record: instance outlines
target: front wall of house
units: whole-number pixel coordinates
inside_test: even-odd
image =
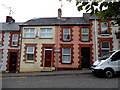
[[[12,35],[14,34],[18,34],[18,42],[20,42],[20,35],[19,37],[20,33],[21,32],[2,32],[2,46],[0,46],[0,48],[2,51],[2,65],[1,70],[4,71],[9,71],[9,64],[10,58],[10,54],[11,50],[13,53],[16,49],[18,53],[20,53],[19,50],[20,49],[19,45],[19,43],[17,47],[15,47],[11,45],[12,39]],[[18,54],[17,64],[16,71],[19,71],[19,66],[20,54]]]
[[[21,51],[21,60],[20,67],[21,65],[20,70],[22,72],[37,71],[41,71],[43,68],[43,62],[41,62],[45,60],[42,60],[44,56],[41,54],[44,53],[44,49],[41,49],[45,46],[43,45],[46,44],[48,45],[48,47],[54,44],[55,44],[55,27],[53,26],[34,26],[36,27],[32,26],[34,27],[23,27],[21,29],[22,35],[23,35],[24,28],[34,28],[36,32],[39,32],[40,28],[52,28],[53,33],[52,34],[53,37],[51,38],[46,38],[48,39],[44,38],[39,38],[38,36],[34,38],[30,39],[31,38],[25,38],[22,36],[22,40]],[[26,47],[27,45],[31,46],[32,45],[36,47],[35,56],[35,60],[33,61],[27,61],[26,58]]]
[[[94,34],[94,53],[95,51],[94,56],[94,60],[95,60],[99,59],[97,58],[101,56],[101,42],[104,41],[109,41],[110,43],[110,50],[116,50],[120,49],[119,46],[119,39],[116,38],[115,31],[116,33],[119,29],[119,27],[115,27],[111,25],[112,20],[108,20],[105,22],[108,22],[108,28],[109,34],[108,35],[104,35],[104,33],[102,36],[101,31],[101,22],[103,21],[98,20],[94,21],[96,20],[91,20],[92,24],[93,24],[92,27]],[[96,31],[96,36],[95,34]]]
[[[79,69],[83,68],[81,66],[82,63],[81,58],[82,57],[81,54],[81,48],[84,47],[90,47],[90,54],[91,52],[90,59],[90,64],[92,64],[93,58],[93,54],[92,56],[93,52],[93,38],[92,38],[93,36],[91,28],[92,29],[90,26],[58,26],[57,29],[56,34],[57,32],[56,37],[56,49],[59,49],[60,51],[58,57],[58,60],[57,59],[54,61],[57,61],[57,62],[54,63],[56,64],[56,67],[59,67],[57,68],[61,70],[64,69]],[[62,61],[62,47],[71,47],[71,63],[69,64],[63,64]],[[66,41],[62,41],[63,35],[63,28],[70,28],[71,30],[71,41],[65,42]],[[89,28],[89,41],[87,42],[82,42],[81,39],[81,29],[84,28]],[[58,66],[57,65],[56,63],[59,63],[58,64]]]

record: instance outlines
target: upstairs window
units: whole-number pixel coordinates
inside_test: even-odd
[[[82,41],[89,41],[89,29],[87,28],[82,28]]]
[[[71,40],[70,36],[71,32],[70,34],[70,28],[64,28],[63,31],[63,41],[70,41]]]
[[[40,31],[40,35],[39,33],[40,37],[41,38],[52,38],[53,37],[52,34],[52,28],[41,28]]]
[[[2,34],[0,34],[0,46],[2,46]]]
[[[27,38],[34,38],[35,36],[35,29],[33,28],[25,28],[24,31],[24,37]]]
[[[101,54],[102,56],[107,54],[110,50],[110,42],[108,41],[102,41],[101,45],[102,44],[101,50],[102,50]]]
[[[32,60],[33,62],[34,58],[34,53],[35,47],[33,46],[28,46],[26,52],[26,60]]]
[[[63,47],[62,50],[62,63],[71,63],[71,48],[69,47]]]
[[[18,46],[18,34],[13,34],[12,37],[12,46]]]
[[[108,22],[101,22],[101,34],[108,34]]]

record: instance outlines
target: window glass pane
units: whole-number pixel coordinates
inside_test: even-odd
[[[34,53],[34,47],[30,46],[31,47],[27,47],[27,52],[30,53]]]
[[[109,41],[103,41],[102,44],[102,48],[109,48]]]
[[[108,23],[106,22],[102,22],[101,25],[101,29],[102,33],[107,33],[108,31]]]
[[[83,35],[82,37],[82,41],[89,41],[89,36],[87,35]]]
[[[66,47],[64,48],[63,49],[63,54],[69,54],[70,56],[70,48]]]
[[[30,29],[31,34],[32,33],[35,33],[35,30],[34,29]]]
[[[90,29],[87,28],[82,28],[82,33],[87,33],[88,35],[88,30]]]
[[[50,33],[52,32],[52,29],[48,28],[50,29],[47,29],[47,32]]]
[[[2,41],[2,34],[0,34],[0,41]]]
[[[70,34],[70,28],[65,28],[63,29],[64,31],[64,35],[66,33]]]
[[[70,40],[70,35],[64,35],[64,40]]]
[[[70,55],[66,55],[68,56],[63,56],[62,62],[65,63],[71,63],[71,60]]]
[[[109,52],[109,50],[102,50],[101,56],[102,54],[102,56],[108,54]]]
[[[25,34],[26,33],[29,33],[29,29],[24,29]]]
[[[18,45],[18,42],[13,41],[12,44],[13,45]]]
[[[24,33],[24,37],[30,37],[30,35],[26,33]]]
[[[18,34],[13,34],[13,38],[12,36],[13,40],[16,40],[17,42],[18,38]]]
[[[29,37],[35,37],[35,33],[31,33],[30,32]]]
[[[34,60],[34,54],[27,54],[27,60]]]

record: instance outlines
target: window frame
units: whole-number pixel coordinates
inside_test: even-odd
[[[19,35],[18,34],[12,34],[12,40],[11,45],[14,46],[18,46],[18,41]],[[17,35],[17,39],[15,40],[13,40],[13,37],[16,35]],[[17,44],[15,45],[13,45],[13,42],[17,42]]]
[[[71,41],[71,28],[63,28],[63,41]],[[65,39],[64,35],[65,37],[65,35],[69,35],[70,39],[69,37],[69,40]],[[65,29],[69,29],[69,33],[65,33]]]
[[[0,33],[0,46],[2,46],[2,37],[3,37],[2,33]]]
[[[89,35],[90,37],[89,33],[89,31],[90,33],[89,28],[85,27],[86,28],[82,28],[81,31],[81,40],[82,42],[86,42],[90,41]],[[83,29],[87,29],[88,31],[88,33],[83,33]],[[88,36],[88,40],[83,39],[83,36]]]
[[[106,21],[104,22],[102,22],[100,23],[101,27],[100,25],[101,29],[101,34],[105,35],[103,34],[109,34],[109,30],[108,29],[109,29],[108,24],[110,24]],[[107,24],[106,28],[104,28],[102,27],[104,23],[105,24],[106,22]],[[103,29],[107,29],[106,31]]]
[[[24,28],[23,35],[24,38],[35,38],[36,36],[36,32],[35,28]],[[34,34],[32,37],[30,36],[31,32],[31,30],[35,30],[34,31],[33,35]],[[28,36],[30,37],[26,37],[25,34],[25,33],[30,35]],[[26,33],[25,30],[29,30],[30,31]]]
[[[71,47],[62,47],[62,64],[71,64],[72,63],[71,56]],[[70,58],[69,62],[64,62],[63,60],[63,56],[70,56]],[[64,54],[64,48],[69,48],[70,50],[70,54]]]
[[[34,61],[35,57],[35,53],[34,55],[35,50],[35,46],[27,46],[26,49],[26,61]],[[27,56],[28,54],[32,54],[33,56],[33,60],[28,60]],[[31,47],[33,47],[33,52],[28,52],[28,48]]]
[[[102,40],[101,45],[101,54],[103,57],[102,52],[106,50],[110,51],[110,41],[103,41]],[[109,48],[106,48],[102,47],[103,46],[103,42],[108,42],[109,44],[108,43]]]
[[[40,28],[39,33],[39,38],[49,38],[53,38],[53,28],[44,28]],[[45,34],[45,37],[42,37],[41,34]],[[48,33],[49,34],[51,34],[51,37],[48,37]],[[42,29],[46,31],[44,32],[40,32],[43,30]],[[48,30],[51,30],[51,32],[48,32]],[[46,37],[46,36],[47,36],[47,37]]]

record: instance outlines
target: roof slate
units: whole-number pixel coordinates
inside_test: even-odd
[[[63,17],[59,18],[57,17],[54,17],[50,18],[43,18],[33,19],[29,20],[22,25],[27,25],[25,26],[30,25],[84,25],[82,24],[88,25],[89,23],[85,18],[81,17]]]
[[[0,23],[0,30],[5,31],[19,31],[19,25],[23,24],[21,23],[23,22],[19,23]]]

